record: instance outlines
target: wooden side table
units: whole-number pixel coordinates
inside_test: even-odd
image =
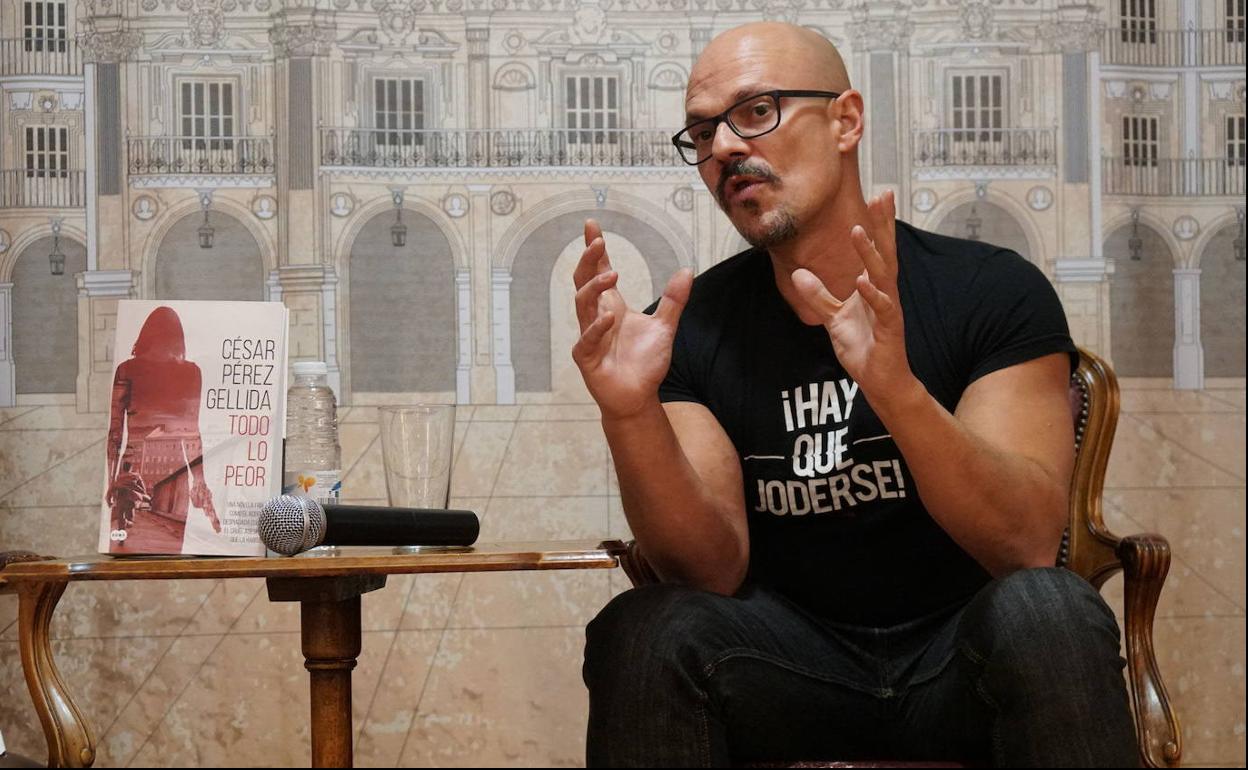
[[[90,767],[95,759],[95,739],[54,664],[49,634],[53,613],[68,584],[73,581],[244,578],[265,577],[270,601],[297,601],[301,603],[301,642],[311,689],[311,743],[313,767],[351,767],[353,762],[351,694],[351,674],[361,649],[361,595],[383,587],[389,574],[570,569],[608,569],[616,566],[625,546],[619,541],[553,541],[526,543],[479,544],[471,549],[398,554],[387,548],[345,548],[337,556],[304,554],[289,558],[208,558],[122,559],[95,555],[76,559],[17,561],[0,570],[0,590],[19,594],[19,633],[23,671],[49,746],[48,767]]]

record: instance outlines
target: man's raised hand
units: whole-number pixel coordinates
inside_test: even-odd
[[[573,274],[576,291],[575,306],[581,335],[572,350],[572,355],[591,394],[606,417],[622,418],[636,414],[649,405],[658,403],[658,387],[668,371],[677,323],[689,295],[692,283],[692,272],[682,269],[670,279],[653,317],[628,307],[617,287],[618,275],[611,267],[601,229],[594,220],[587,220],[585,226],[585,248]]]
[[[898,263],[895,232],[895,201],[891,190],[868,201],[868,222],[852,227],[849,240],[866,268],[857,278],[855,291],[845,300],[835,298],[816,275],[805,269],[797,269],[791,276],[795,288],[808,307],[822,318],[839,361],[868,397],[885,398],[891,387],[908,384],[912,378],[905,349],[904,321],[898,291]]]

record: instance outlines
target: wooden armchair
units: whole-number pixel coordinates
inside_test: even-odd
[[[1109,532],[1103,521],[1102,494],[1108,461],[1120,409],[1119,391],[1116,377],[1107,363],[1088,351],[1080,349],[1080,363],[1070,382],[1070,406],[1075,429],[1076,461],[1071,487],[1070,520],[1055,563],[1079,574],[1098,589],[1120,569],[1124,572],[1124,627],[1129,686],[1142,762],[1148,767],[1173,767],[1179,765],[1182,744],[1178,719],[1170,705],[1155,658],[1152,633],[1155,611],[1171,559],[1168,541],[1158,534],[1141,534],[1120,538]],[[656,574],[643,557],[635,541],[630,541],[620,563],[635,586],[659,582]],[[806,762],[788,766],[856,767],[850,763],[820,764]]]

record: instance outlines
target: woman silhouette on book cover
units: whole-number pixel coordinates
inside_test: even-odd
[[[129,358],[118,366],[113,383],[107,448],[108,464],[108,486],[104,501],[111,509],[113,537],[110,542],[110,553],[181,553],[189,507],[191,503],[207,516],[215,532],[221,530],[210,490],[204,479],[202,441],[198,422],[202,378],[199,366],[186,359],[184,332],[179,316],[172,308],[161,306],[152,311],[145,320]]]

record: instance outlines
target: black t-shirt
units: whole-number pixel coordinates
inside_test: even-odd
[[[690,401],[705,404],[725,430],[741,458],[750,541],[749,581],[773,587],[814,613],[835,621],[872,626],[891,626],[966,601],[991,578],[928,514],[897,446],[836,357],[825,328],[805,325],[778,292],[769,255],[753,248],[716,265],[697,278],[678,326],[670,369],[659,391],[663,402]],[[941,406],[952,412],[969,383],[987,373],[1055,352],[1076,353],[1059,300],[1045,275],[1017,254],[988,244],[940,236],[898,221],[899,290],[905,321],[907,352],[911,369]]]

